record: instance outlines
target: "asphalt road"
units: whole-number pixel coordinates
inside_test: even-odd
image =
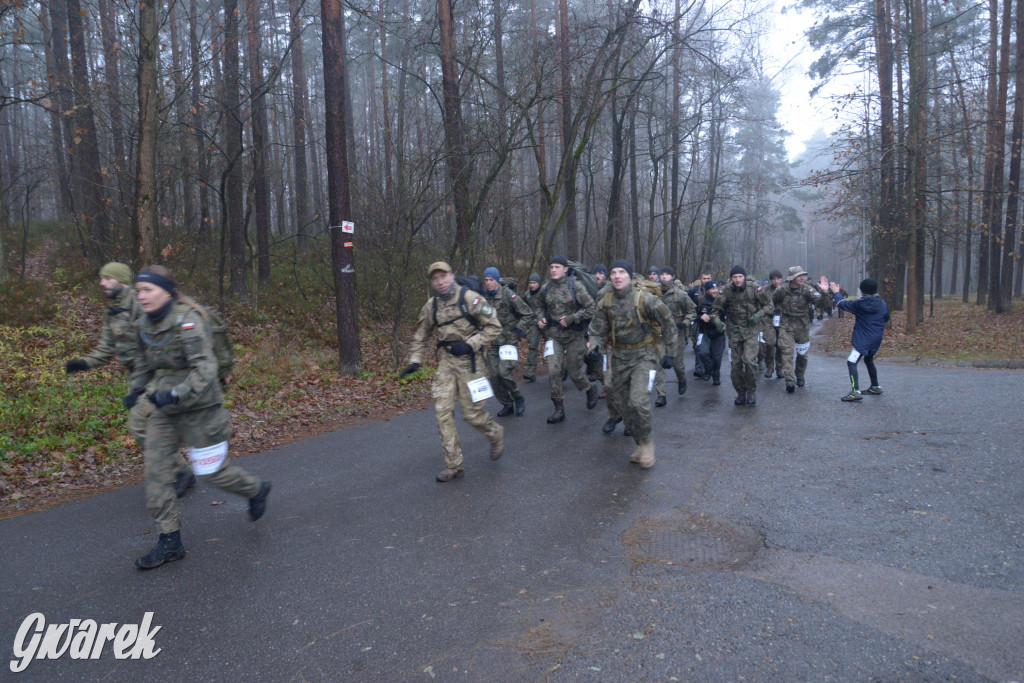
[[[432,410],[323,435],[242,459],[243,466],[274,481],[266,517],[254,525],[246,519],[246,501],[201,485],[181,502],[187,558],[149,572],[136,571],[132,561],[155,543],[140,485],[0,522],[0,680],[209,681],[579,680],[588,681],[1020,681],[1024,679],[1024,479],[1021,430],[1024,419],[1024,373],[879,363],[884,395],[845,405],[845,362],[812,353],[806,386],[787,396],[781,380],[762,380],[756,408],[735,408],[731,388],[690,380],[689,392],[654,411],[658,465],[646,472],[628,464],[632,439],[600,434],[605,405],[587,412],[582,394],[566,383],[567,423],[548,425],[547,381],[525,386],[527,415],[507,420],[507,455],[492,464],[485,440],[460,420],[467,476],[442,485],[433,480],[443,463]],[[17,631],[29,614],[42,613],[49,625],[77,619],[138,624],[151,611],[159,655],[147,660],[117,660],[108,646],[97,660],[36,660],[20,675],[10,672]]]

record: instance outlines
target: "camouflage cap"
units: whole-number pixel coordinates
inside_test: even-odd
[[[788,274],[786,278],[786,282],[791,282],[797,277],[801,275],[808,275],[807,271],[803,270],[800,266],[793,266],[788,269]]]
[[[428,277],[430,277],[435,271],[452,272],[451,266],[447,263],[442,261],[438,261],[431,264],[428,269]]]

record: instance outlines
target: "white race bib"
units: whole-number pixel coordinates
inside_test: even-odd
[[[759,334],[758,339],[759,343],[765,343],[763,332],[759,332]]]
[[[772,323],[773,327],[779,327],[781,322],[781,315],[774,315],[772,319]]]
[[[732,358],[732,351],[730,346],[726,350],[727,361],[731,362]]]
[[[697,346],[701,346],[703,338],[703,334],[701,333],[702,334],[698,334],[696,342]]]
[[[809,350],[810,346],[810,341],[802,344],[796,344],[795,347],[797,354],[802,356],[807,354]]]
[[[603,372],[608,372],[609,368],[608,365],[608,357],[607,355],[603,355]]]
[[[228,451],[228,442],[226,441],[208,447],[200,448],[188,448],[188,455],[193,472],[197,475],[208,475],[217,472],[221,467],[226,458]]]
[[[858,362],[862,355],[860,352],[855,349],[851,351],[851,352],[847,359],[848,362],[854,363]]]
[[[649,392],[653,390],[657,375],[657,370],[651,370],[649,373],[649,377],[648,390]]]
[[[543,357],[546,358],[550,356],[554,355],[554,345],[553,340],[547,340],[544,347],[544,352]]]
[[[486,376],[467,382],[467,386],[470,392],[472,402],[475,403],[485,400],[494,396],[492,388]]]
[[[499,348],[499,359],[505,361],[518,361],[518,351],[516,346],[510,345],[501,345]]]

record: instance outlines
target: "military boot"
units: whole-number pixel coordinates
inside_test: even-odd
[[[531,382],[531,383],[536,381],[536,371],[524,374],[523,379],[527,382]]]
[[[748,391],[746,394],[746,405],[751,406],[756,405],[756,391]]]
[[[504,428],[499,427],[500,430],[495,441],[491,442],[490,453],[490,460],[495,461],[501,458],[504,452],[504,438],[505,432]]]
[[[639,443],[636,453],[637,458],[635,461],[640,467],[646,469],[652,467],[655,463],[655,448],[652,440],[648,438]]]
[[[618,423],[621,422],[622,418],[611,417],[602,425],[602,433],[606,434],[610,434],[614,432]]]
[[[249,519],[254,522],[262,517],[266,510],[266,504],[267,498],[271,489],[271,482],[264,480],[261,485],[260,489],[256,495],[249,499]]]
[[[196,478],[190,469],[179,472],[174,483],[174,488],[176,497],[181,498],[186,495],[187,491],[196,485]]]
[[[804,387],[805,385],[805,381],[804,377],[799,377],[796,379],[796,383],[798,387]]]
[[[742,406],[746,405],[746,392],[739,392],[734,400],[734,405],[738,406]]]
[[[597,406],[599,391],[599,385],[595,382],[591,382],[586,393],[586,406],[588,409],[592,409]]]
[[[636,447],[630,456],[630,462],[633,464],[638,464],[640,460],[641,452],[641,447],[639,443],[636,443]]]
[[[180,530],[166,534],[161,533],[157,544],[149,553],[135,560],[136,567],[143,570],[153,569],[167,562],[175,561],[183,558],[185,553],[180,536]]]
[[[662,395],[658,395],[654,403],[654,407],[663,407],[667,404],[667,400],[666,396]]]
[[[514,399],[514,411],[516,416],[522,416],[525,411],[525,399],[522,395]]]
[[[554,413],[546,419],[549,424],[565,421],[564,404],[562,399],[552,399],[554,406]]]
[[[686,392],[687,388],[687,383],[684,377],[684,379],[678,383],[678,394],[683,396]]]
[[[447,482],[457,477],[464,475],[464,469],[461,465],[455,468],[445,468],[435,476],[438,482]]]
[[[515,414],[515,410],[512,405],[503,405],[501,409],[496,413],[496,417],[504,417],[511,416]]]

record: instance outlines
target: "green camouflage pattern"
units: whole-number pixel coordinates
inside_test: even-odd
[[[758,334],[761,328],[761,319],[774,315],[774,307],[767,291],[747,283],[740,289],[730,283],[724,286],[714,302],[711,316],[718,327],[724,320],[731,352],[731,379],[735,390],[741,394],[751,391],[756,391],[758,370],[757,360],[759,348]],[[754,314],[759,314],[760,319],[752,320]]]
[[[643,345],[649,338],[649,331],[636,311],[634,286],[630,284],[625,290],[612,294],[609,308],[598,307],[589,329],[592,347],[605,352],[608,357],[609,370],[605,373],[610,417],[620,416],[637,443],[650,438],[652,423],[649,386],[651,372],[658,368],[658,356],[654,344]],[[641,298],[645,318],[650,321],[657,320],[661,323],[665,346],[675,347],[678,336],[672,315],[662,299],[645,292]],[[624,348],[638,344],[638,348]]]
[[[553,341],[554,353],[546,358],[549,372],[550,397],[554,400],[562,400],[564,396],[562,381],[563,369],[567,370],[567,374],[579,391],[586,391],[591,384],[583,372],[584,358],[586,352],[585,329],[594,314],[595,302],[581,282],[570,285],[567,276],[557,280],[549,280],[539,291],[540,310],[538,320],[546,318],[547,324],[543,331],[547,340]],[[563,316],[567,324],[564,328],[559,321]],[[571,326],[582,326],[583,330],[571,329]]]
[[[782,370],[787,384],[794,384],[796,380],[805,376],[808,359],[808,354],[795,354],[795,345],[809,342],[810,319],[824,298],[819,289],[805,283],[797,287],[792,287],[790,283],[784,283],[773,294],[773,300],[781,317],[778,339],[779,354],[782,362]]]

